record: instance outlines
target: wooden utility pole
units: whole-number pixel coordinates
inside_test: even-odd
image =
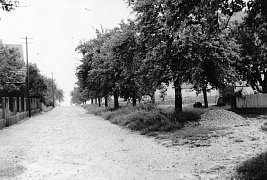
[[[29,87],[29,71],[28,56],[28,39],[26,35],[26,55],[27,71],[26,83],[27,99],[27,105],[29,113],[28,116],[31,117],[31,104],[30,100]]]

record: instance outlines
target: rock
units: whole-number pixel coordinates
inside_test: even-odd
[[[234,138],[234,142],[244,142],[244,140],[240,138],[236,138],[235,140]]]

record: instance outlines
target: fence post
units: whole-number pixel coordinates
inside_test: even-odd
[[[6,98],[4,97],[2,97],[2,118],[5,119],[6,117]]]
[[[6,118],[7,118],[11,117],[9,116],[10,114],[9,101],[9,97],[6,97]]]
[[[37,102],[35,97],[34,99],[34,110],[38,109],[37,108]]]
[[[15,97],[13,97],[13,111],[16,116],[17,113],[17,98]]]
[[[31,110],[33,110],[33,98],[30,98],[31,106]]]
[[[27,100],[28,99],[24,98],[24,112],[28,111],[27,110]]]
[[[38,107],[39,111],[41,111],[41,107],[40,100],[38,97]]]
[[[18,105],[19,109],[19,112],[22,112],[22,101],[21,97],[19,97],[19,101]]]

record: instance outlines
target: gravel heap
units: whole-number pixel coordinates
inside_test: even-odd
[[[201,125],[210,126],[237,126],[242,125],[245,123],[245,119],[241,116],[233,112],[222,109],[217,109],[215,110],[211,110],[205,113],[201,116],[201,120],[200,123]]]

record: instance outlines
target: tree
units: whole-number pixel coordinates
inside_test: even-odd
[[[44,98],[46,94],[48,88],[47,84],[46,79],[43,75],[40,74],[40,70],[38,68],[36,64],[29,63],[29,85],[30,97],[40,98],[40,101],[44,103],[45,103],[45,99]]]
[[[56,88],[55,94],[55,98],[59,103],[60,104],[63,100],[64,102],[64,91],[61,89]]]
[[[154,67],[154,71],[158,72],[155,77],[159,83],[169,81],[174,81],[175,97],[175,111],[177,112],[181,111],[182,107],[181,84],[185,81],[191,80],[191,74],[194,69],[196,64],[190,57],[194,52],[194,43],[190,43],[190,35],[183,39],[184,31],[194,25],[200,25],[201,34],[205,36],[207,40],[214,35],[216,35],[228,27],[229,21],[234,13],[242,10],[244,3],[242,0],[234,0],[230,1],[226,0],[213,1],[203,0],[194,1],[182,0],[178,1],[164,0],[155,1],[149,0],[128,0],[129,3],[137,14],[137,20],[141,38],[147,51],[146,61],[150,62]],[[221,21],[225,22],[221,28]],[[219,17],[224,14],[223,18]]]
[[[30,97],[39,98],[41,102],[48,106],[54,105],[53,104],[53,100],[52,83],[52,79],[48,78],[40,73],[40,71],[36,64],[29,63],[29,85]],[[59,104],[64,98],[64,94],[63,90],[59,89],[55,83],[54,81],[53,83],[55,100],[59,100]]]
[[[17,84],[23,82],[25,79],[25,74],[18,74],[17,71],[18,71],[23,67],[25,66],[24,62],[18,59],[22,56],[21,55],[17,49],[13,48],[3,47],[5,46],[0,45],[0,89],[8,91],[15,91],[20,89],[21,85],[22,84]]]
[[[136,99],[138,95],[138,85],[136,75],[138,68],[137,60],[135,55],[136,51],[136,41],[135,37],[136,33],[135,29],[135,25],[133,21],[128,21],[128,23],[121,22],[120,27],[100,32],[101,31],[97,31],[97,37],[88,41],[83,45],[79,45],[77,49],[83,54],[82,64],[77,69],[78,84],[80,88],[85,89],[85,88],[97,97],[100,105],[100,98],[105,97],[105,106],[107,106],[107,99],[112,93],[114,96],[114,107],[115,109],[119,107],[118,100],[119,96],[123,97],[127,99],[131,97],[134,107],[136,104]]]
[[[87,100],[83,93],[79,87],[75,87],[71,92],[71,104],[85,104],[86,100]]]
[[[165,12],[163,1],[142,0],[142,1],[133,0],[129,0],[130,5],[134,8],[132,9],[137,12],[137,16],[138,32],[141,46],[144,50],[143,53],[145,54],[144,61],[146,65],[144,70],[147,74],[143,82],[150,82],[154,87],[150,89],[154,89],[164,83],[168,84],[170,80],[174,82],[175,94],[175,111],[178,112],[182,110],[182,105],[181,86],[183,74],[185,68],[181,68],[182,64],[181,58],[177,59],[173,52],[174,48],[172,42],[173,44],[173,36],[166,28],[165,23],[164,10]]]
[[[128,20],[128,24],[122,21],[120,24],[119,30],[111,37],[109,42],[110,46],[110,51],[113,56],[113,60],[111,63],[115,64],[116,70],[120,75],[119,80],[120,92],[120,96],[126,99],[132,99],[133,106],[135,106],[137,97],[139,90],[137,74],[141,63],[140,62],[136,55],[138,48],[137,46],[135,24],[133,21]]]
[[[11,11],[12,10],[17,6],[18,2],[19,1],[13,0],[0,0],[0,5],[2,10],[5,11]]]
[[[239,27],[237,33],[237,37],[241,46],[242,51],[241,52],[241,56],[240,61],[238,61],[236,65],[241,76],[243,80],[247,81],[253,88],[263,93],[267,93],[267,64],[266,66],[267,60],[267,43],[266,45],[267,35],[266,33],[267,29],[267,8],[265,0],[256,0],[254,1],[250,0],[247,4],[247,11],[245,15],[244,20]]]
[[[87,92],[88,96],[91,96],[91,100],[94,96],[94,98],[98,99],[99,105],[100,106],[101,105],[100,101],[103,96],[105,97],[105,106],[107,107],[108,106],[108,102],[107,102],[111,86],[109,75],[107,72],[108,70],[107,64],[105,61],[106,53],[104,53],[102,46],[103,46],[104,40],[107,36],[104,32],[97,31],[97,38],[91,40],[86,42],[82,45],[79,45],[76,49],[83,53],[83,59],[81,60],[81,64],[82,65],[78,66],[76,74],[78,78],[78,83],[77,83],[79,87],[80,88]]]

